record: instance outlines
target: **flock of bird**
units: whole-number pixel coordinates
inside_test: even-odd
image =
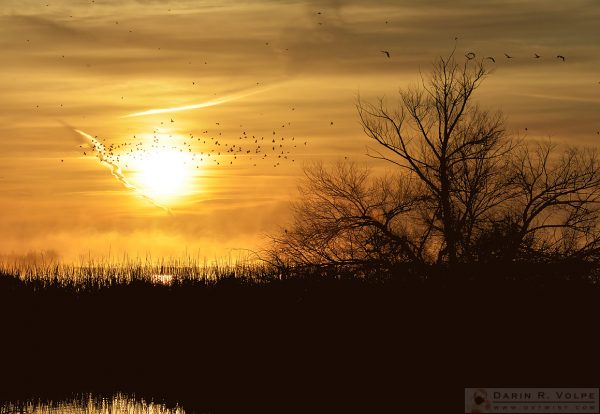
[[[307,140],[297,140],[293,137],[287,137],[274,130],[269,137],[252,135],[242,130],[234,143],[223,138],[223,130],[210,133],[207,129],[197,136],[190,132],[185,137],[182,142],[180,135],[174,138],[173,134],[163,132],[169,130],[161,126],[154,129],[152,134],[143,136],[133,136],[133,140],[116,144],[89,145],[81,147],[84,157],[94,152],[98,158],[113,165],[122,165],[127,169],[129,160],[142,158],[151,152],[164,150],[175,151],[188,154],[192,162],[197,163],[196,168],[206,164],[219,165],[232,165],[243,160],[249,160],[253,166],[257,166],[259,162],[270,162],[276,168],[286,161],[295,162],[294,151],[299,145],[306,146]],[[476,52],[467,51],[464,56],[469,60],[477,58]],[[388,59],[392,59],[392,52],[388,50],[379,50]],[[496,64],[496,57],[487,55],[484,59]],[[567,57],[559,54],[554,58],[565,62]],[[504,52],[504,57],[508,60],[514,59],[512,55]],[[543,57],[537,53],[533,53],[532,58],[537,60]],[[314,14],[320,19],[322,15],[322,11],[318,11]],[[161,123],[175,123],[174,118]],[[271,42],[266,41],[265,45],[269,47]],[[285,128],[287,124],[282,124],[280,128]],[[98,143],[102,139],[95,137]],[[119,25],[119,21],[115,21],[115,25]],[[288,121],[287,125],[288,129],[291,125]],[[323,24],[320,20],[319,25]]]
[[[175,151],[189,155],[188,159],[199,169],[204,165],[232,165],[246,159],[256,168],[260,162],[271,163],[274,168],[281,166],[285,162],[295,163],[294,149],[307,146],[308,141],[286,136],[273,129],[271,137],[252,135],[244,131],[240,132],[236,143],[228,142],[224,137],[222,131],[216,131],[212,134],[207,130],[203,130],[199,137],[190,132],[183,141],[172,134],[164,133],[164,124],[169,121],[162,121],[160,127],[155,128],[152,132],[150,143],[147,136],[133,135],[133,140],[119,143],[108,143],[108,140],[95,136],[89,143],[80,145],[83,156],[95,155],[101,162],[105,162],[113,168],[129,168],[129,161],[142,160],[151,153],[165,151]],[[281,124],[281,128],[290,127],[291,123]],[[170,124],[175,123],[175,119],[170,118]],[[272,46],[268,40],[264,46]],[[314,14],[319,16],[323,13],[319,11]],[[119,21],[114,21],[115,25],[119,25]],[[323,26],[323,21],[317,23]],[[134,33],[130,28],[128,33]],[[217,121],[216,126],[221,126]],[[330,127],[335,124],[330,122]],[[64,158],[59,161],[64,162]],[[204,61],[205,65],[209,63]],[[89,63],[85,65],[90,67]]]
[[[132,139],[115,144],[97,136],[90,143],[79,145],[84,156],[95,154],[100,161],[121,168],[130,168],[129,163],[138,160],[143,160],[151,154],[160,154],[165,151],[182,153],[186,155],[184,163],[191,162],[198,168],[208,165],[231,165],[245,161],[250,162],[254,167],[258,166],[259,162],[272,164],[275,168],[286,162],[293,163],[295,159],[294,155],[298,148],[307,146],[308,141],[284,134],[284,128],[291,129],[291,122],[284,123],[277,130],[273,129],[269,137],[253,135],[242,129],[235,140],[225,138],[222,130],[211,132],[207,129],[203,130],[197,136],[190,132],[186,136],[169,133],[172,128],[165,128],[165,123],[174,124],[175,120],[171,118],[153,130],[151,136],[143,136],[133,135]],[[216,123],[216,127],[220,127],[220,123]]]
[[[467,52],[466,54],[465,52],[465,57],[469,60],[475,59],[476,55],[474,52]],[[380,52],[386,56],[389,60],[391,58],[391,54],[390,51],[386,50],[381,50]],[[496,59],[492,56],[487,56],[484,60],[489,60],[494,63],[496,62]],[[557,55],[556,58],[562,60],[563,62],[566,60],[565,56],[561,55]],[[508,59],[513,59],[513,56],[509,55],[508,53],[504,53],[505,58]],[[542,57],[538,54],[534,53],[532,58],[538,59]]]
[[[473,52],[466,52],[465,57],[469,60],[473,60],[477,55]],[[492,56],[487,56],[484,60],[489,60],[494,63],[496,62],[496,59]],[[561,55],[556,55],[556,59],[562,60],[563,62],[566,60],[565,56]],[[532,57],[536,59],[542,58],[541,57],[538,53],[534,53]],[[508,59],[513,59],[513,56],[509,55],[508,53],[504,53],[505,58]]]

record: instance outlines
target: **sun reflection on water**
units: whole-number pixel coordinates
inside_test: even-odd
[[[44,414],[185,414],[185,412],[181,407],[169,408],[162,404],[133,399],[123,395],[117,395],[110,398],[95,398],[91,396],[80,398],[82,399],[60,402],[37,403],[31,402],[19,404],[8,404],[0,407],[0,413]]]
[[[169,274],[155,274],[151,275],[151,281],[156,284],[169,285],[172,283],[174,276]]]

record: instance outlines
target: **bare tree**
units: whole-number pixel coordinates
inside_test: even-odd
[[[305,182],[300,188],[301,198],[293,207],[293,221],[287,230],[274,237],[270,256],[275,260],[298,264],[393,264],[403,263],[456,265],[462,263],[526,260],[549,260],[571,258],[585,261],[600,260],[600,160],[595,150],[567,148],[563,152],[550,142],[534,145],[517,141],[508,136],[502,114],[485,110],[473,102],[473,94],[487,74],[483,63],[470,58],[459,64],[452,55],[436,60],[429,80],[422,78],[419,87],[401,91],[399,104],[391,107],[381,98],[375,104],[357,100],[357,110],[363,130],[378,146],[369,149],[368,155],[389,163],[397,169],[394,176],[372,177],[368,170],[349,163],[340,163],[331,171],[319,164],[305,169]]]
[[[559,154],[556,145],[546,142],[531,146],[521,146],[511,157],[511,174],[516,196],[510,203],[508,214],[512,218],[513,226],[516,230],[513,235],[515,239],[510,243],[514,250],[509,254],[513,257],[520,253],[539,256],[562,257],[576,257],[580,259],[600,258],[600,163],[597,152],[591,149],[569,148]]]
[[[304,168],[305,178],[299,189],[301,198],[293,204],[293,221],[290,227],[272,238],[274,243],[271,252],[271,260],[293,264],[316,264],[320,265],[341,264],[391,264],[401,262],[417,262],[422,260],[422,252],[416,244],[406,225],[419,198],[416,183],[384,177],[372,178],[367,168],[350,163],[339,163],[330,171],[320,163]]]
[[[430,227],[429,236],[440,238],[438,262],[446,261],[451,264],[468,257],[478,224],[511,195],[504,191],[502,168],[506,163],[506,156],[512,147],[512,142],[506,138],[503,115],[483,110],[472,102],[472,96],[486,75],[486,70],[482,62],[467,60],[460,65],[452,55],[447,58],[439,58],[436,62],[429,82],[422,79],[421,87],[400,91],[401,102],[397,108],[389,108],[381,98],[376,105],[358,100],[357,107],[361,123],[366,134],[377,142],[384,150],[371,150],[370,155],[397,165],[422,182],[430,205],[426,210]]]

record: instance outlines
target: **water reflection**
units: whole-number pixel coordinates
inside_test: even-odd
[[[178,407],[174,408],[169,408],[162,404],[145,401],[118,394],[110,398],[96,398],[91,395],[78,399],[56,402],[31,402],[8,404],[0,405],[0,414],[185,414],[184,410]]]
[[[167,285],[171,284],[173,280],[173,275],[167,274],[155,274],[151,275],[151,281],[156,284],[160,284]]]

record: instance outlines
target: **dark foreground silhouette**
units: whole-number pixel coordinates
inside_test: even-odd
[[[360,278],[350,271],[307,268],[265,281],[223,277],[216,282],[186,281],[167,286],[140,281],[95,288],[21,281],[10,275],[0,275],[1,360],[0,401],[58,400],[89,391],[101,396],[121,392],[179,405],[190,412],[366,412],[463,412],[464,387],[598,387],[600,368],[598,326],[600,287],[590,266],[568,264],[468,267],[451,272],[428,269],[424,281],[410,269],[396,269],[385,276]]]

